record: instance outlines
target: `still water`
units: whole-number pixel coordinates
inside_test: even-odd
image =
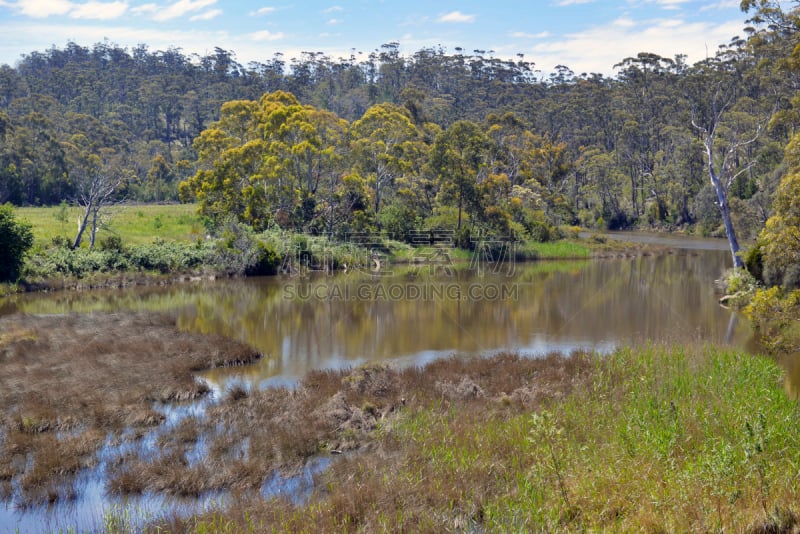
[[[719,306],[714,283],[731,261],[726,251],[681,249],[666,255],[596,261],[520,263],[482,270],[468,264],[430,267],[390,266],[391,275],[378,276],[359,272],[204,282],[169,287],[24,296],[5,306],[5,313],[56,314],[72,312],[143,310],[176,314],[180,328],[239,339],[259,349],[266,357],[256,365],[207,373],[206,378],[219,388],[238,380],[256,387],[274,384],[291,384],[311,369],[348,367],[371,361],[417,364],[452,354],[489,354],[506,349],[533,356],[550,352],[586,349],[606,352],[621,344],[707,342],[746,347],[753,334],[745,320]]]
[[[248,343],[265,354],[258,364],[241,368],[213,370],[202,375],[218,392],[237,382],[251,388],[293,384],[310,369],[343,368],[378,361],[401,365],[421,365],[433,359],[454,354],[488,355],[505,349],[532,356],[583,349],[608,352],[618,346],[651,343],[711,343],[755,350],[751,326],[736,314],[719,306],[714,281],[730,266],[730,253],[694,240],[666,255],[591,261],[518,263],[493,266],[463,264],[384,267],[392,273],[384,276],[363,272],[200,282],[158,288],[23,295],[0,302],[0,313],[55,314],[134,310],[175,314],[182,329],[226,336]],[[97,510],[126,505],[103,496],[102,481],[92,477],[78,500],[67,507],[22,512],[0,503],[0,533],[7,526],[21,531],[73,524],[96,527],[103,525]],[[137,510],[179,509],[183,505],[158,499],[134,501]],[[799,367],[786,360],[787,388],[794,392],[792,375],[800,374]],[[193,503],[186,510],[201,508],[210,503]]]

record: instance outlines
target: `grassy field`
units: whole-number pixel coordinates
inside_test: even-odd
[[[152,205],[121,205],[113,208],[113,214],[106,227],[98,231],[98,239],[102,240],[112,235],[118,236],[127,244],[147,243],[158,237],[169,240],[192,241],[205,234],[201,219],[197,214],[197,206],[193,204],[182,204]],[[17,208],[16,212],[19,218],[32,224],[34,233],[35,245],[44,246],[50,243],[54,237],[61,236],[73,241],[77,228],[77,222],[81,212],[78,207],[56,207]],[[84,237],[88,242],[88,232]]]
[[[101,240],[113,235],[118,236],[128,245],[151,242],[156,237],[169,240],[184,241],[193,241],[206,233],[197,211],[197,204],[172,204],[170,205],[123,205],[113,208],[113,215],[106,226],[99,231],[97,239]],[[17,208],[16,212],[20,219],[27,221],[33,225],[35,244],[44,247],[58,236],[72,240],[75,236],[77,221],[81,213],[78,207],[56,207]],[[516,250],[520,259],[579,259],[592,257],[592,249],[585,244],[570,240],[545,243],[530,242],[518,245]],[[471,252],[457,249],[449,252],[454,260],[470,260]],[[404,250],[397,251],[399,261],[411,257],[415,252]]]

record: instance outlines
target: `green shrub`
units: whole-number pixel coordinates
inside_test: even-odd
[[[255,260],[253,264],[246,267],[245,272],[246,276],[258,276],[273,275],[277,273],[281,263],[281,257],[271,244],[259,241],[256,245],[255,250]]]
[[[26,276],[45,278],[62,275],[80,278],[95,272],[111,272],[128,270],[131,266],[129,259],[119,251],[78,248],[73,250],[62,246],[55,246],[42,253],[31,257],[26,266],[25,272]]]
[[[554,238],[555,231],[553,227],[547,223],[546,216],[542,210],[526,210],[522,223],[527,233],[534,241],[542,243],[552,241]]]
[[[744,312],[760,332],[761,341],[768,351],[782,353],[793,353],[800,350],[800,323],[796,320],[800,315],[800,290],[786,291],[779,287],[774,286],[770,288],[757,290]]]
[[[133,247],[128,254],[131,266],[143,270],[151,270],[166,273],[193,269],[210,262],[212,254],[204,244],[196,244],[173,242],[168,242],[157,238],[153,243]]]
[[[757,288],[757,281],[751,273],[745,269],[733,269],[728,271],[725,277],[726,292],[729,294],[748,293],[752,293]]]
[[[762,242],[756,242],[744,255],[743,259],[747,270],[758,282],[763,283],[764,281],[764,248]]]
[[[416,217],[414,211],[407,206],[396,204],[390,204],[382,209],[379,215],[378,220],[381,226],[389,238],[399,241],[410,242],[412,234],[416,227]]]
[[[0,281],[15,281],[19,278],[25,255],[33,244],[33,234],[30,224],[18,221],[10,204],[0,205]]]
[[[124,247],[121,237],[113,235],[100,241],[99,246],[99,250],[122,252]]]

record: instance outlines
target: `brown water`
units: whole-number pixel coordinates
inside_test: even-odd
[[[135,309],[177,313],[180,328],[237,338],[259,349],[266,356],[259,364],[244,368],[206,373],[206,378],[221,388],[234,379],[255,386],[291,383],[311,369],[349,367],[373,360],[417,364],[454,353],[487,354],[507,349],[530,355],[579,349],[609,351],[620,344],[710,342],[746,347],[752,337],[750,327],[731,312],[720,307],[713,283],[727,267],[729,253],[713,250],[678,250],[674,254],[626,259],[573,262],[541,262],[506,266],[497,273],[479,272],[465,264],[444,270],[394,268],[393,276],[373,277],[366,273],[340,273],[334,276],[280,277],[223,281],[120,291],[34,295],[17,299],[12,311],[31,313],[56,313]]]

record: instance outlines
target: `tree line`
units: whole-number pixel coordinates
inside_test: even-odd
[[[419,226],[450,228],[462,234],[488,229],[506,233],[524,232],[542,240],[559,223],[613,229],[641,226],[675,228],[693,224],[702,234],[725,233],[721,197],[739,237],[754,238],[772,212],[772,196],[786,170],[782,152],[797,127],[798,70],[789,68],[797,37],[797,8],[784,12],[776,1],[742,1],[742,7],[753,15],[743,37],[734,37],[709,58],[689,66],[683,56],[668,58],[645,52],[620,60],[614,78],[595,73],[576,74],[564,65],[545,75],[521,54],[513,60],[497,58],[491,51],[429,48],[401,56],[398,43],[388,43],[369,53],[335,59],[314,51],[289,60],[276,53],[270,60],[240,65],[232,52],[217,48],[207,56],[187,55],[176,49],[152,52],[144,45],[129,50],[104,41],[89,48],[73,44],[25,55],[15,66],[0,65],[0,201],[30,206],[80,201],[100,175],[114,182],[113,200],[164,201],[198,198],[211,225],[226,213],[258,227],[273,225],[312,232],[336,233],[380,229],[401,237]]]

